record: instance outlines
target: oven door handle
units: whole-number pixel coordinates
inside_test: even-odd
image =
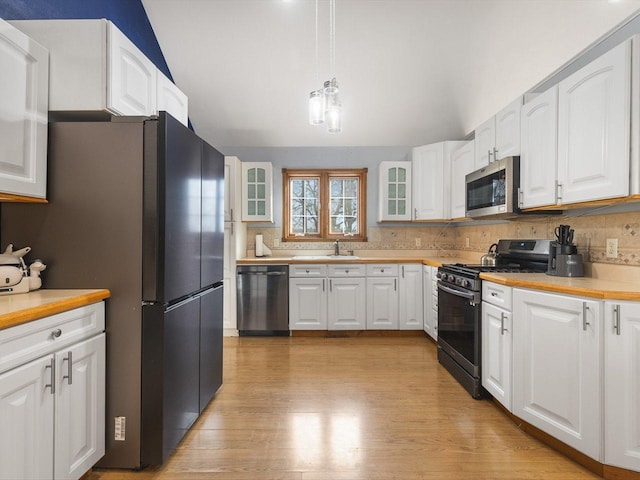
[[[465,298],[469,300],[474,301],[476,300],[476,293],[474,292],[465,292],[448,287],[438,282],[438,289],[440,289],[448,293],[461,297]]]

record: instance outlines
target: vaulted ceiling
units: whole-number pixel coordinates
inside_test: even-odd
[[[336,0],[336,37],[335,74],[339,82],[344,113],[343,132],[329,135],[324,127],[308,125],[308,94],[329,78],[329,0],[319,0],[319,76],[315,70],[315,0],[142,0],[176,84],[189,96],[190,117],[197,133],[216,146],[374,146],[419,145],[447,139],[461,139],[493,113],[536,84],[640,8],[640,0],[622,0],[615,3],[605,0]]]

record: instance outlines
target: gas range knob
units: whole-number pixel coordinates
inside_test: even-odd
[[[449,274],[447,278],[448,281],[454,283],[455,281],[455,276],[451,274]]]
[[[456,285],[462,286],[464,281],[464,279],[459,277],[455,279],[455,281]]]
[[[471,281],[467,279],[463,282],[463,286],[466,288],[471,288]]]

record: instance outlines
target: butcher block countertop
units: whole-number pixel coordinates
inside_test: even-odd
[[[560,277],[547,275],[543,273],[487,273],[479,274],[482,279],[508,286],[533,289],[558,293],[612,300],[619,300],[640,301],[640,285],[635,282],[625,282],[589,277]]]
[[[27,293],[0,296],[0,329],[7,328],[55,314],[101,301],[110,297],[110,291],[105,289],[75,289],[71,290],[43,289]]]
[[[346,263],[359,264],[378,264],[393,263],[397,264],[408,263],[419,263],[432,266],[439,267],[443,264],[462,263],[469,263],[469,259],[454,257],[430,257],[426,258],[412,257],[360,257],[356,258],[350,257],[342,258],[305,258],[283,257],[263,257],[259,258],[248,258],[236,260],[237,265],[266,265],[289,264],[342,264]]]

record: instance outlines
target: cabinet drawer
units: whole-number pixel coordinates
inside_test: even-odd
[[[298,265],[290,265],[289,270],[289,277],[327,277],[327,265],[321,264],[300,264]]]
[[[398,275],[398,264],[370,264],[366,266],[366,275],[370,277],[374,277],[387,276],[393,277]]]
[[[512,287],[502,285],[491,282],[483,281],[482,284],[482,300],[494,305],[510,311],[512,310]]]
[[[366,274],[366,269],[364,264],[329,264],[329,277],[364,277]]]
[[[105,326],[104,303],[100,302],[94,304],[74,309],[20,325],[0,330],[0,373],[55,351],[104,331]],[[53,336],[59,332],[59,336]]]

